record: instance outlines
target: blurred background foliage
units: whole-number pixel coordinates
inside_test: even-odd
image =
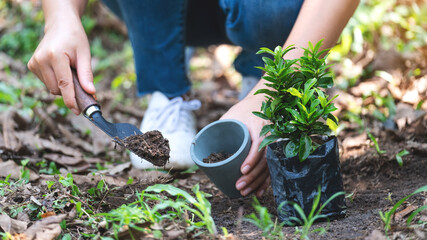
[[[422,0],[411,1],[403,0],[363,0],[341,35],[339,43],[332,49],[328,60],[336,65],[334,71],[337,77],[337,88],[345,90],[366,78],[376,76],[392,81],[394,76],[386,70],[373,69],[371,62],[378,53],[392,49],[403,56],[420,53],[425,55],[427,38],[427,3]],[[49,106],[53,103],[59,115],[66,116],[69,112],[61,101],[40,90],[44,88],[34,75],[26,69],[26,65],[42,36],[44,24],[40,1],[32,0],[0,0],[0,111],[12,107],[21,111],[25,115],[32,118],[32,109],[37,106]],[[95,83],[103,89],[112,90],[115,102],[127,105],[135,102],[135,77],[132,55],[132,50],[123,25],[101,6],[100,1],[90,0],[85,14],[82,19],[83,25],[90,39]],[[391,94],[378,94],[366,93],[366,97],[374,97],[373,109],[370,113],[383,121],[395,113],[394,99]],[[419,66],[410,65],[407,78],[426,75]],[[350,108],[351,112],[347,117],[352,119],[363,111],[360,107]],[[140,106],[144,106],[144,100],[137,100]],[[423,101],[416,104],[420,109],[423,105]],[[365,63],[360,64],[361,59],[366,59]],[[190,70],[198,67],[190,66]],[[388,110],[378,110],[384,108]]]

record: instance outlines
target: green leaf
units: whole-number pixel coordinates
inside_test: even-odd
[[[273,112],[275,111],[277,106],[281,103],[281,99],[279,98],[277,98],[272,102],[270,108],[271,106],[271,111]]]
[[[319,100],[321,98],[325,98],[326,100],[327,96],[324,96],[326,95],[322,92],[324,91],[320,91],[322,90],[316,88],[315,90],[318,95]]]
[[[103,191],[105,183],[105,182],[103,179],[99,181],[97,185],[97,189],[101,191]]]
[[[333,83],[333,78],[331,77],[323,77],[319,79],[319,83],[318,86],[324,88],[329,88],[333,87],[334,81]]]
[[[275,65],[274,61],[270,58],[266,57],[262,57],[262,61],[263,60],[265,64],[273,66]]]
[[[332,104],[330,105],[328,105],[324,110],[323,114],[328,114],[338,109]]]
[[[303,104],[306,105],[310,99],[311,99],[314,93],[314,89],[313,89],[309,90],[310,91],[304,93],[303,100]]]
[[[302,98],[302,94],[296,89],[292,87],[293,88],[290,88],[286,91],[288,92],[292,95],[298,97],[298,98]]]
[[[266,146],[274,142],[280,138],[280,137],[275,135],[271,135],[264,138],[259,147],[259,151],[263,149]]]
[[[427,209],[427,205],[423,205],[425,206],[422,206],[417,209],[408,217],[407,222],[407,226],[410,227],[410,224],[413,219],[417,214],[426,209]]]
[[[307,123],[308,117],[308,112],[305,106],[303,105],[299,102],[297,102],[297,105],[300,110],[301,114],[302,112],[301,116],[303,117],[305,123]]]
[[[320,101],[320,103],[323,109],[324,108],[327,106],[327,98],[322,96],[319,96],[318,98]]]
[[[290,120],[290,122],[286,122],[285,124],[279,126],[281,131],[285,133],[291,133],[295,131],[296,129],[296,128],[291,122]]]
[[[260,132],[260,136],[263,136],[267,134],[267,133],[272,131],[273,129],[273,125],[265,125]]]
[[[275,91],[274,91],[267,89],[261,89],[257,90],[254,94],[254,95],[261,94],[266,94],[274,98],[276,96],[277,96],[278,93]]]
[[[339,96],[340,95],[336,95],[328,101],[327,104],[330,104],[333,100]]]
[[[291,113],[291,114],[294,118],[296,120],[302,124],[306,123],[305,119],[302,117],[301,116],[296,110],[288,108],[286,108],[287,111]]]
[[[255,66],[255,68],[262,70],[264,72],[268,72],[266,68],[259,66]]]
[[[298,153],[298,145],[293,141],[289,141],[285,148],[285,154],[287,158],[291,158],[297,155]]]
[[[154,192],[159,193],[165,191],[169,193],[170,195],[175,196],[181,196],[183,197],[192,204],[193,204],[197,203],[196,199],[188,193],[187,192],[183,190],[168,184],[158,184],[151,186],[147,187],[145,191],[148,192]]]
[[[331,120],[337,125],[338,125],[338,120],[333,114],[329,113],[327,118]]]
[[[402,157],[409,154],[409,152],[405,149],[403,149],[403,150],[396,154],[396,159],[400,167],[401,166],[402,168],[403,164],[403,160]]]
[[[317,81],[317,79],[315,78],[311,78],[313,79],[309,79],[306,83],[305,81],[304,88],[304,92],[306,92],[314,86],[314,85]]]
[[[307,159],[308,156],[310,155],[312,147],[312,141],[310,137],[306,134],[302,134],[300,138],[299,149],[299,158],[300,162],[302,162]]]
[[[270,120],[266,115],[260,112],[251,112],[256,116],[266,120]]]
[[[276,82],[276,78],[275,78],[271,76],[266,75],[266,76],[261,77],[267,81],[275,83]]]
[[[374,143],[375,147],[376,150],[379,155],[381,155],[387,152],[385,150],[381,150],[378,143],[376,138],[370,133],[369,132],[367,133],[372,142]]]
[[[320,100],[319,99],[315,99],[315,100],[311,102],[310,109],[310,113],[311,113],[317,110],[316,106],[317,107],[320,103]]]
[[[260,54],[267,53],[273,55],[275,55],[275,53],[271,50],[269,48],[263,47],[259,49],[262,49],[260,50],[255,54]]]

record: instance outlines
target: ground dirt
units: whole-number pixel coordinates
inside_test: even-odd
[[[383,225],[377,212],[390,209],[393,205],[387,198],[390,193],[394,203],[427,183],[427,157],[414,156],[406,160],[403,167],[399,167],[396,162],[387,162],[379,166],[375,164],[376,152],[368,151],[360,157],[341,159],[343,173],[344,189],[348,194],[353,193],[351,197],[346,200],[347,208],[347,214],[345,218],[333,220],[330,225],[326,234],[321,236],[312,234],[311,239],[363,239],[370,235],[374,229],[382,229]],[[260,239],[261,232],[253,225],[243,221],[239,225],[235,225],[239,217],[252,213],[252,196],[239,199],[229,199],[217,190],[204,190],[214,195],[211,201],[213,207],[212,214],[217,224],[225,227],[231,232],[243,239]],[[262,205],[267,207],[271,213],[275,213],[275,203],[271,188],[260,201]],[[403,221],[398,223],[394,229],[405,239],[410,236],[419,239],[411,230],[407,229]],[[407,203],[420,207],[427,198],[426,194],[410,198]],[[290,239],[295,227],[285,227],[284,230]],[[205,176],[196,174],[194,181],[208,181]],[[358,162],[364,159],[366,163],[363,168],[356,167]],[[313,227],[327,227],[328,223],[318,223]],[[372,159],[374,164],[368,164]]]

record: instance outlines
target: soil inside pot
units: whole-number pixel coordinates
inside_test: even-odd
[[[218,153],[212,152],[208,157],[203,159],[203,162],[206,163],[215,163],[220,162],[232,156],[232,154],[220,152]]]
[[[143,134],[133,135],[129,136],[122,140],[118,140],[119,143],[134,153],[138,156],[150,162],[154,165],[160,167],[165,166],[169,159],[170,155],[170,148],[168,140],[164,138],[160,132],[156,130],[152,130],[154,131],[149,131]]]

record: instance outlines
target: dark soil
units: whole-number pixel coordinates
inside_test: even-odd
[[[401,199],[427,183],[427,156],[412,155],[406,159],[402,168],[394,161],[385,161],[371,148],[364,150],[363,154],[357,157],[341,157],[345,195],[353,194],[346,199],[347,208],[346,217],[326,222],[316,223],[312,229],[320,227],[328,228],[324,235],[311,235],[309,239],[366,239],[375,229],[382,230],[383,224],[379,216],[379,211],[387,211]],[[242,221],[242,217],[254,212],[252,196],[248,196],[240,199],[229,199],[215,187],[212,188],[208,178],[199,172],[190,178],[193,184],[200,182],[201,190],[214,195],[209,199],[212,205],[212,214],[218,227],[226,227],[229,232],[241,239],[260,239],[263,231],[248,222]],[[422,239],[413,233],[413,229],[406,227],[406,218],[400,221],[394,222],[390,235],[397,235],[404,239],[410,238],[415,239]],[[270,213],[276,216],[276,207],[271,187],[260,200],[261,205],[267,207]],[[412,197],[398,211],[411,204],[419,207],[426,203],[427,195],[420,194]],[[292,239],[296,227],[285,227],[284,231],[287,235],[287,239]],[[388,151],[396,147],[392,141],[388,141]],[[392,203],[386,198],[391,194]]]
[[[203,159],[203,162],[206,163],[215,163],[220,162],[232,156],[232,154],[220,152],[221,153],[211,153],[208,157]]]
[[[169,159],[170,148],[168,140],[164,138],[160,132],[156,130],[155,130],[144,133],[145,134],[134,135],[127,137],[123,140],[123,145],[138,156],[152,163],[153,165],[163,167],[161,166],[165,166]]]

